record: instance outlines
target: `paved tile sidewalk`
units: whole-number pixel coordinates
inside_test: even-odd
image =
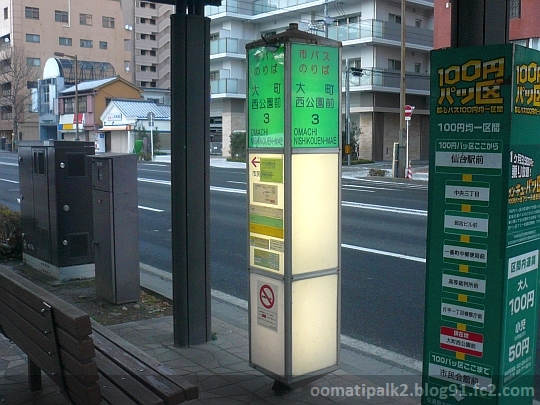
[[[248,332],[216,318],[212,318],[213,330],[217,335],[217,340],[188,348],[176,348],[173,344],[172,317],[167,317],[110,326],[111,330],[142,349],[199,387],[201,398],[188,402],[193,405],[290,404],[331,404],[335,403],[352,404],[419,404],[419,397],[396,397],[396,393],[402,393],[404,383],[400,381],[398,376],[385,376],[383,372],[377,377],[394,381],[394,396],[385,395],[391,392],[391,386],[380,392],[381,396],[366,399],[367,390],[374,390],[372,380],[375,375],[355,375],[339,370],[308,385],[278,397],[272,390],[273,380],[248,366]],[[62,405],[67,403],[56,387],[48,378],[44,378],[44,390],[40,393],[31,393],[28,388],[26,378],[26,359],[16,346],[8,341],[2,336],[0,340],[0,404],[11,405],[49,404]],[[341,391],[345,394],[341,396],[329,395]],[[354,395],[355,386],[359,396]],[[412,389],[407,394],[413,394]]]

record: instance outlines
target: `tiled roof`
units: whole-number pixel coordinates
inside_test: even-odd
[[[155,119],[170,119],[171,115],[170,110],[170,106],[158,105],[153,102],[144,100],[136,100],[123,99],[111,101],[115,104],[125,117],[135,117],[138,119],[146,119],[149,112],[153,112],[155,115]]]
[[[111,77],[111,78],[89,81],[80,82],[78,85],[78,91],[80,92],[94,89],[110,82],[117,79],[117,77]],[[75,86],[71,86],[71,87],[65,89],[60,92],[61,93],[74,93],[75,91]]]

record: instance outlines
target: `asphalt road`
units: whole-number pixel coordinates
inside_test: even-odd
[[[364,178],[353,180],[343,179],[342,198],[342,334],[418,359],[422,357],[424,296],[427,189],[425,182],[413,184],[387,179],[377,180]],[[211,167],[211,238],[212,288],[245,300],[248,292],[247,275],[247,221],[246,178],[245,169]],[[168,164],[152,163],[139,163],[138,168],[140,254],[141,262],[167,271],[171,269],[170,172]],[[4,153],[0,155],[0,203],[18,210],[18,171],[16,155]]]

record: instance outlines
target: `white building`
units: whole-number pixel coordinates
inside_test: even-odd
[[[393,143],[398,142],[400,112],[399,107],[401,56],[401,0],[223,0],[221,7],[206,7],[206,15],[212,19],[210,52],[211,66],[211,141],[219,140],[222,132],[223,154],[229,155],[229,135],[236,130],[245,130],[246,64],[245,45],[265,35],[279,33],[287,29],[290,23],[298,23],[300,29],[341,41],[343,45],[342,57],[349,60],[350,66],[362,69],[362,77],[350,76],[351,123],[360,129],[359,143],[360,157],[376,160],[391,160]],[[429,153],[429,52],[432,48],[434,0],[406,0],[406,11],[406,103],[416,107],[409,128],[410,143],[409,154],[411,160],[427,160]]]
[[[133,153],[135,142],[142,135],[149,137],[152,135],[159,136],[160,144],[159,151],[170,152],[170,106],[158,105],[150,101],[133,100],[127,99],[121,100],[117,99],[113,99],[106,107],[100,118],[103,124],[100,131],[106,134],[106,138],[110,140],[110,147],[107,147],[107,151],[119,153]],[[151,125],[149,118],[149,113],[154,113],[154,118]]]

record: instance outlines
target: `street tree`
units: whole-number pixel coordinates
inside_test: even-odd
[[[26,107],[32,103],[32,88],[37,88],[37,81],[39,77],[39,68],[36,64],[36,58],[27,58],[24,52],[21,48],[12,47],[0,52],[0,103],[1,119],[11,120],[15,139],[20,140],[19,128],[19,124],[24,121],[26,112],[30,110]]]

